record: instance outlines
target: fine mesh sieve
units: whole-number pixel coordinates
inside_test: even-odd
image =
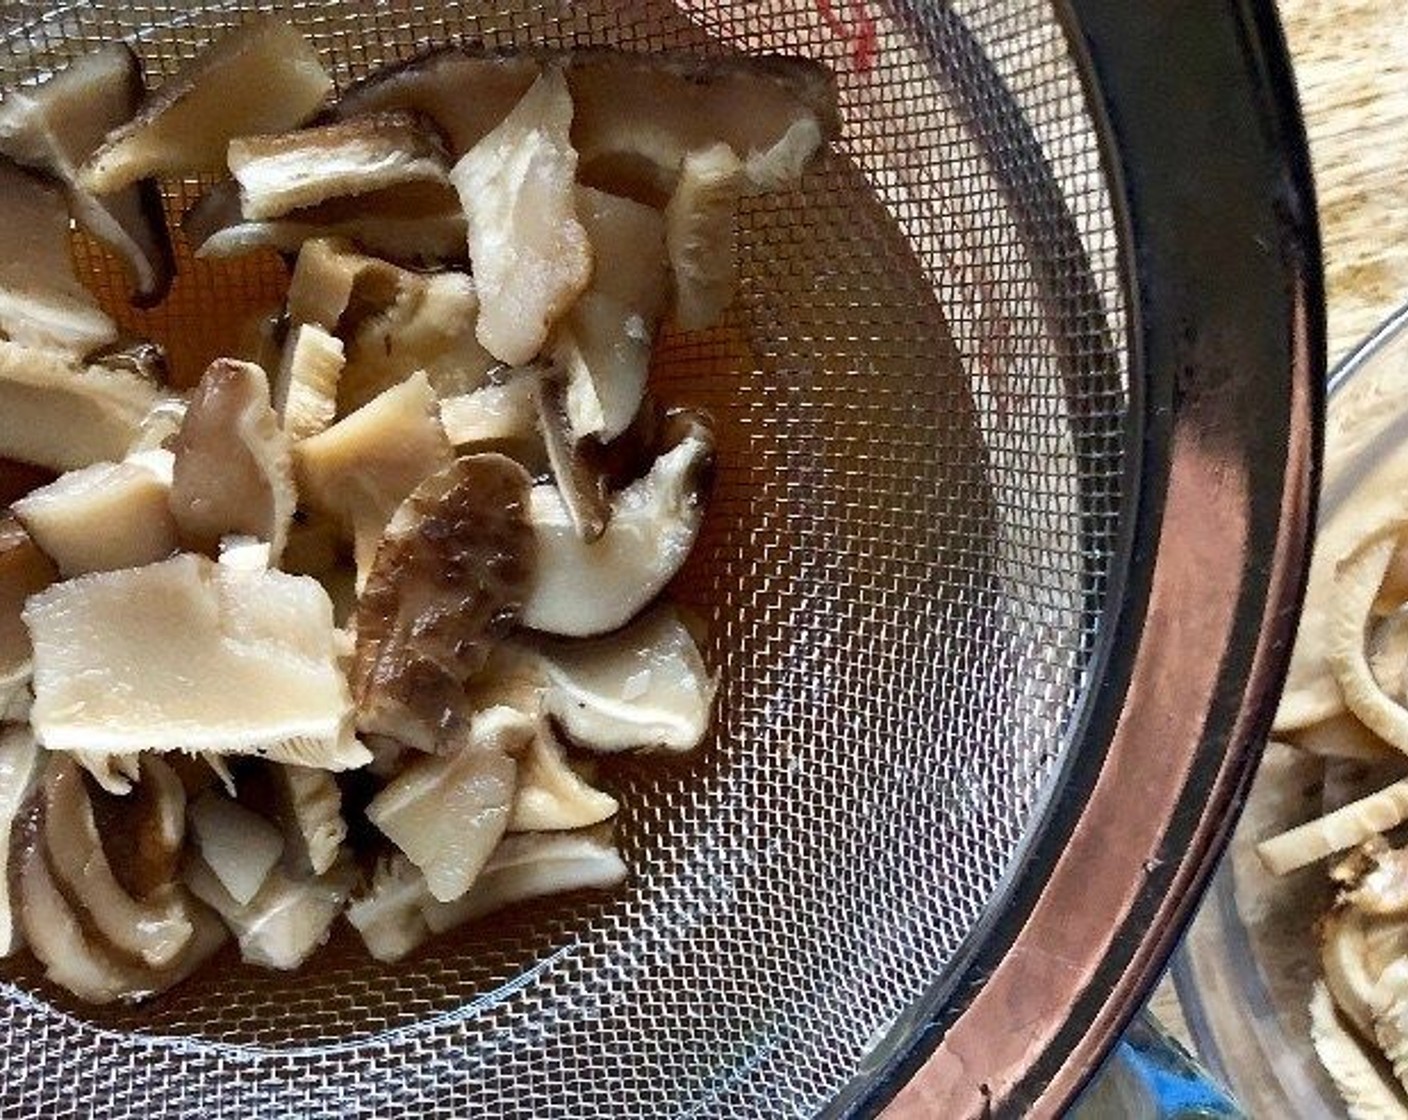
[[[373,963],[345,928],[304,973],[290,977],[243,967],[232,953],[148,1007],[111,1010],[74,1006],[25,958],[6,969],[0,1116],[104,1115],[781,1116],[877,1107],[952,1023],[982,1012],[971,992],[1015,940],[1115,739],[1115,714],[1142,643],[1117,639],[1145,617],[1165,500],[1179,405],[1145,422],[1171,389],[1135,302],[1155,263],[1137,258],[1138,216],[1091,82],[1097,31],[1045,0],[958,0],[950,4],[809,2],[458,5],[305,1],[278,5],[316,45],[341,87],[376,67],[442,41],[724,52],[780,50],[824,59],[838,75],[844,136],[797,191],[748,203],[741,219],[741,293],[722,328],[662,339],[654,379],[663,400],[703,406],[719,420],[719,482],[702,537],[675,592],[710,624],[706,655],[722,677],[715,730],[695,757],[610,761],[600,775],[619,795],[628,884],[609,896],[543,903],[440,940],[400,966]],[[1194,766],[1194,734],[1163,779],[1193,798],[1161,844],[1208,828],[1245,739],[1236,701],[1279,670],[1257,659],[1255,618],[1288,619],[1300,572],[1295,528],[1305,516],[1308,449],[1291,438],[1313,403],[1290,392],[1293,356],[1312,365],[1318,321],[1313,299],[1297,325],[1286,306],[1246,311],[1274,340],[1249,368],[1221,369],[1219,385],[1274,389],[1248,496],[1235,514],[1261,535],[1225,578],[1256,585],[1240,611],[1209,766]],[[11,3],[0,4],[0,81],[29,82],[115,37],[134,42],[152,84],[262,5],[169,3]],[[167,302],[146,313],[126,307],[115,262],[82,239],[75,250],[106,305],[127,326],[168,345],[175,379],[189,384],[253,310],[279,301],[287,274],[275,255],[208,265],[179,250],[181,277]],[[1018,1087],[1030,1059],[960,1073],[950,1084],[1005,1104],[1037,1100],[1076,1041],[1054,1041],[1035,1083]],[[1264,277],[1289,303],[1293,264],[1272,252]],[[168,194],[173,221],[204,185],[191,180]],[[1297,212],[1299,244],[1313,257],[1313,222]],[[1168,891],[1151,878],[1140,897],[1152,906]],[[1070,1032],[1098,1017],[1073,1003]],[[1251,88],[1270,80],[1246,63]],[[1209,28],[1236,31],[1225,11]]]

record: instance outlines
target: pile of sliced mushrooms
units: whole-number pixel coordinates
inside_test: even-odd
[[[1323,814],[1259,843],[1256,851],[1271,874],[1285,877],[1323,863],[1335,896],[1330,910],[1314,920],[1322,974],[1313,987],[1310,1015],[1313,1046],[1355,1120],[1408,1116],[1408,830],[1408,654],[1408,432],[1404,423],[1402,370],[1392,365],[1360,371],[1333,399],[1327,426],[1324,501],[1301,622],[1270,745],[1277,765],[1314,756],[1323,773]]]
[[[118,43],[0,101],[0,422],[10,505],[0,527],[0,803],[9,874],[0,879],[0,951],[32,950],[51,980],[86,1001],[139,1000],[177,984],[232,935],[245,961],[281,970],[305,963],[344,914],[375,958],[394,962],[437,934],[531,897],[618,884],[628,874],[611,837],[617,799],[596,784],[592,753],[692,750],[707,733],[715,687],[686,614],[660,598],[699,535],[715,454],[708,416],[656,408],[646,389],[657,334],[711,327],[735,294],[735,217],[741,199],[793,185],[838,128],[832,82],[823,67],[789,58],[711,60],[599,50],[505,54],[454,45],[368,76],[332,104],[333,83],[309,44],[287,23],[271,18],[235,30],[149,93],[133,51]],[[71,257],[71,222],[111,250],[143,307],[166,297],[175,260],[162,211],[163,179],[211,183],[180,229],[196,256],[214,261],[272,247],[291,265],[286,307],[252,347],[212,362],[189,393],[170,389],[161,346],[125,336],[80,280]]]

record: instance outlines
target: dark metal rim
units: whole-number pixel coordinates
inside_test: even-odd
[[[1082,739],[1049,805],[998,916],[954,983],[945,983],[901,1051],[873,1077],[855,1110],[873,1113],[890,1101],[893,1116],[1056,1114],[1081,1088],[1158,975],[1235,821],[1284,676],[1307,569],[1324,405],[1324,300],[1309,159],[1284,41],[1270,2],[1191,0],[1152,8],[1116,0],[1056,0],[1096,118],[1119,218],[1129,286],[1132,381],[1142,388],[1140,470],[1125,594],[1106,621],[1113,640],[1088,697]]]

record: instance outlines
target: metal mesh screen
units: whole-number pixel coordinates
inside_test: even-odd
[[[720,480],[705,532],[676,592],[710,622],[708,654],[723,676],[715,734],[686,761],[622,760],[602,768],[625,807],[618,826],[631,878],[613,897],[542,905],[438,941],[399,967],[372,963],[345,931],[297,977],[248,970],[229,956],[147,1008],[110,1011],[74,1008],[22,961],[5,973],[0,1116],[103,1115],[776,1116],[814,1114],[883,1053],[916,999],[941,976],[1000,888],[1065,743],[1099,621],[1123,491],[1123,311],[1115,228],[1076,74],[1046,0],[961,0],[950,5],[573,3],[555,6],[308,2],[281,5],[320,48],[341,84],[428,44],[473,37],[497,44],[611,43],[635,49],[782,50],[823,58],[839,73],[845,138],[799,191],[757,203],[743,216],[742,294],[723,329],[663,341],[655,379],[663,397],[705,406],[721,422]],[[153,82],[254,6],[170,2],[51,4],[14,0],[0,7],[0,78],[27,82],[111,37],[134,37]],[[281,295],[285,272],[276,257],[198,267],[182,252],[183,279],[165,306],[143,314],[122,307],[109,261],[86,243],[77,250],[114,313],[167,343],[183,380],[229,342],[241,314]],[[866,11],[876,24],[873,60],[834,25]],[[194,182],[172,197],[173,214],[196,194]]]

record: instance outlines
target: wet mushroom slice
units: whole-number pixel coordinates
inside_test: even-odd
[[[289,337],[272,390],[272,405],[289,440],[297,441],[317,434],[332,425],[337,409],[338,384],[346,363],[344,343],[316,323],[303,323],[295,328]]]
[[[497,708],[476,715],[459,748],[452,753],[416,760],[379,792],[366,809],[367,818],[400,849],[424,876],[432,898],[445,903],[459,898],[470,888],[506,830],[512,809],[517,771],[515,756],[526,748],[534,733],[533,720],[509,709]]]
[[[534,477],[550,472],[539,424],[538,383],[543,374],[542,366],[532,365],[518,369],[497,371],[486,384],[471,392],[441,398],[440,415],[447,438],[461,453],[499,452],[518,462]]]
[[[243,906],[233,899],[202,858],[196,857],[189,864],[184,881],[195,896],[216,911],[237,940],[243,959],[258,966],[287,971],[298,968],[328,939],[333,921],[342,911],[356,880],[356,872],[350,861],[339,862],[327,874],[309,878],[294,877],[276,866],[255,896]]]
[[[50,754],[40,784],[42,803],[39,834],[54,882],[85,928],[104,944],[155,969],[173,964],[195,933],[187,897],[173,883],[166,884],[142,899],[133,898],[117,880],[105,853],[81,770],[66,754]]]
[[[11,892],[19,896],[21,921],[27,943],[43,966],[48,979],[86,1002],[98,1005],[118,1001],[136,1002],[161,993],[187,977],[216,951],[225,939],[225,929],[204,907],[190,906],[192,933],[183,951],[166,968],[148,968],[123,957],[87,935],[79,917],[65,897],[49,868],[42,845],[34,843],[30,824],[30,839],[11,871]]]
[[[98,462],[121,460],[139,436],[144,422],[159,398],[159,389],[144,378],[99,366],[80,367],[55,354],[31,350],[0,339],[0,455],[62,472]]]
[[[63,192],[49,181],[0,158],[0,330],[7,339],[22,346],[59,351],[83,357],[116,341],[118,328],[78,279],[70,251],[69,214]]]
[[[430,932],[422,913],[422,906],[430,897],[422,874],[403,853],[396,851],[377,859],[367,890],[349,902],[346,913],[349,923],[356,929],[369,953],[376,960],[393,963],[402,959],[429,938]]]
[[[810,159],[840,132],[834,80],[825,66],[812,60],[782,56],[703,58],[654,52],[647,54],[588,48],[571,52],[566,69],[576,110],[571,137],[580,155],[583,183],[660,206],[674,191],[687,153],[724,143],[744,160],[746,175],[755,190],[773,190],[795,179]]]
[[[524,54],[474,53],[455,46],[438,47],[403,63],[378,70],[347,89],[331,111],[338,120],[391,109],[411,110],[428,116],[442,129],[456,158],[466,153],[504,120],[542,72],[537,58]]]
[[[532,578],[535,546],[526,516],[531,481],[522,467],[501,455],[464,456],[420,484],[403,502],[387,526],[355,613],[356,650],[350,676],[361,731],[393,737],[403,744],[431,752],[454,749],[465,733],[464,683],[484,666],[496,635],[508,625]]]
[[[649,206],[579,186],[575,195],[578,216],[589,237],[595,261],[591,283],[559,325],[552,352],[568,376],[567,412],[575,438],[592,436],[604,442],[621,436],[639,411],[644,394],[654,340],[665,309],[670,283],[666,253],[665,223],[659,212]]]
[[[270,391],[265,371],[252,363],[220,358],[211,364],[195,388],[180,429],[173,442],[174,461],[170,505],[182,542],[189,548],[213,555],[223,536],[244,534],[269,543],[273,561],[280,556],[297,503],[289,441],[270,404]]]
[[[272,780],[275,797],[275,814],[285,831],[285,863],[291,858],[299,873],[324,874],[336,863],[348,830],[342,811],[341,792],[336,780],[325,771],[292,765],[270,765],[264,769]]]
[[[320,433],[294,444],[293,453],[299,493],[312,509],[335,520],[353,538],[359,581],[367,579],[383,530],[404,498],[424,479],[439,472],[452,461],[452,452],[439,420],[435,394],[424,372],[418,372]]]
[[[1391,962],[1384,968],[1375,987],[1372,1009],[1374,1036],[1381,1053],[1391,1066],[1401,1086],[1408,1087],[1408,963],[1400,959]]]
[[[574,106],[560,70],[548,69],[500,124],[455,164],[451,175],[467,217],[469,254],[481,304],[476,335],[487,351],[509,365],[525,365],[540,352],[552,326],[586,287],[592,274],[592,253],[587,234],[575,215],[574,184],[577,156],[568,138]]]
[[[0,699],[7,709],[19,694],[27,691],[32,669],[33,651],[29,632],[22,618],[22,612],[28,599],[49,586],[59,578],[58,570],[51,559],[44,554],[18,521],[9,515],[0,519]]]
[[[538,425],[547,459],[560,497],[578,535],[586,542],[596,541],[605,530],[610,514],[604,480],[589,457],[580,451],[581,441],[573,436],[566,403],[567,395],[564,385],[554,376],[539,377],[536,392]]]
[[[167,558],[178,549],[177,528],[169,507],[170,483],[140,462],[98,463],[63,474],[56,481],[31,493],[11,506],[15,517],[21,522],[39,547],[52,559],[65,579],[88,573],[140,566]]]
[[[241,212],[246,219],[259,220],[275,218],[340,197],[356,196],[391,187],[420,182],[448,185],[449,158],[435,127],[411,112],[389,111],[279,134],[245,135],[229,141],[228,166],[240,188]]]
[[[611,496],[609,521],[603,534],[595,541],[585,542],[576,531],[569,509],[555,485],[536,485],[529,496],[529,517],[537,543],[538,568],[520,615],[523,625],[556,635],[580,637],[602,634],[624,625],[654,599],[685,562],[702,522],[714,455],[713,436],[703,420],[688,413],[676,417],[677,433],[668,450],[661,454],[647,475]],[[583,587],[592,587],[592,595],[581,594]]]
[[[145,98],[134,118],[111,131],[79,171],[79,184],[86,190],[105,195],[154,176],[224,172],[229,142],[236,137],[283,131],[297,127],[320,110],[334,86],[312,48],[289,23],[267,17],[247,24],[212,44]]]
[[[220,792],[210,788],[194,800],[188,811],[196,852],[236,905],[245,906],[256,896],[283,855],[284,839],[280,830],[261,816]]]
[[[431,183],[412,183],[347,198],[337,198],[269,220],[248,220],[242,214],[237,183],[218,183],[191,207],[182,220],[182,229],[199,260],[237,257],[263,249],[296,254],[307,241],[329,238],[347,239],[378,258],[406,264],[457,263],[467,259],[467,223],[455,189]]]
[[[609,824],[578,832],[525,833],[505,837],[485,864],[474,885],[460,899],[448,902],[430,900],[421,909],[431,933],[442,933],[471,920],[531,900],[579,890],[608,890],[624,882],[628,871],[612,842]]]
[[[118,754],[180,750],[261,757],[336,770],[364,765],[371,758],[352,735],[352,703],[338,660],[338,643],[330,600],[316,580],[275,571],[243,572],[185,553],[156,565],[82,577],[55,585],[29,599],[23,614],[35,647],[33,727],[45,747]]]
[[[718,680],[708,672],[694,639],[675,607],[663,604],[619,632],[584,642],[538,641],[530,649],[543,683],[541,709],[556,721],[572,743],[601,752],[632,750],[690,751],[700,743],[708,729]]]
[[[510,833],[572,830],[596,825],[614,816],[619,808],[618,802],[609,794],[592,786],[569,762],[548,721],[540,719],[519,764],[517,785],[507,829]]]
[[[7,725],[0,728],[0,834],[3,838],[5,866],[9,866],[17,837],[16,821],[42,768],[42,760],[35,738],[27,725]],[[11,893],[9,874],[0,875],[0,957],[8,957],[23,946],[23,933]]]
[[[675,293],[674,315],[677,325],[685,331],[706,329],[716,323],[733,300],[737,277],[735,220],[746,182],[744,164],[729,146],[720,144],[686,155],[679,182],[665,210],[666,240]]]
[[[114,43],[79,59],[37,86],[9,90],[0,106],[0,154],[52,176],[67,188],[70,210],[79,224],[118,255],[133,287],[133,303],[147,308],[164,298],[174,273],[174,260],[159,189],[153,180],[145,180],[114,193],[98,196],[78,183],[79,168],[109,132],[134,117],[145,91],[139,61],[127,43]]]
[[[1377,916],[1408,915],[1408,850],[1391,848],[1381,837],[1373,837],[1337,869],[1334,878],[1344,884],[1341,893],[1343,901],[1365,913]]]
[[[501,364],[479,344],[475,331],[480,305],[473,280],[466,274],[453,271],[424,275],[398,270],[395,296],[387,306],[365,316],[349,334],[346,366],[339,383],[338,412],[350,413],[418,371],[424,371],[438,398],[464,394],[481,386],[490,371]]]

